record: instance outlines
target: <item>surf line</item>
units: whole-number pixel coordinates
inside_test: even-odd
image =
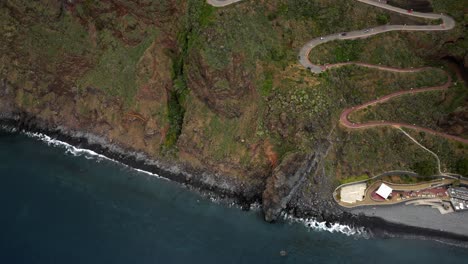
[[[284,220],[291,223],[298,223],[302,224],[306,227],[316,231],[326,231],[330,233],[339,233],[343,234],[347,236],[352,236],[366,238],[370,238],[370,233],[366,231],[365,227],[353,227],[335,222],[336,223],[331,223],[324,221],[319,221],[313,218],[298,218],[293,216],[289,214],[283,213],[282,215]]]
[[[21,133],[29,137],[43,142],[50,146],[54,147],[65,148],[65,153],[70,154],[76,157],[82,156],[87,159],[94,159],[98,161],[102,160],[106,160],[123,166],[126,168],[145,174],[161,179],[169,181],[169,179],[161,176],[157,174],[147,171],[132,167],[116,160],[103,155],[89,149],[78,148],[68,143],[53,138],[47,135],[41,133],[33,132],[29,132],[22,129]]]

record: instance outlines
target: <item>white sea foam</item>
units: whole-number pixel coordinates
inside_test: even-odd
[[[256,202],[251,204],[250,205],[250,210],[254,211],[258,211],[261,210],[262,206],[260,203]]]
[[[8,132],[13,133],[18,131],[18,129],[14,127],[6,125],[0,125],[0,130],[2,130]]]
[[[113,162],[121,165],[129,169],[165,180],[169,180],[156,174],[143,170],[134,168],[129,166],[110,158],[96,152],[88,149],[78,148],[72,145],[67,143],[50,137],[46,135],[41,133],[37,133],[22,131],[26,136],[37,139],[45,143],[50,146],[63,148],[65,149],[65,153],[70,154],[74,156],[82,156],[87,159],[93,159],[97,161],[105,160]]]
[[[138,172],[152,176],[165,180],[170,180],[166,178],[158,175],[158,174],[153,173],[143,170],[131,167],[123,164],[125,166],[134,170]]]
[[[44,134],[23,131],[23,134],[41,141],[49,145],[50,146],[64,148],[66,153],[75,156],[82,156],[88,159],[94,159],[98,161],[105,160],[117,163],[130,169],[152,176],[167,180],[168,179],[147,171],[130,167],[115,160],[93,151],[92,150],[79,148],[67,143],[50,137]],[[341,233],[348,236],[367,237],[370,236],[363,227],[359,228],[354,228],[337,223],[333,223],[327,226],[326,222],[320,222],[314,219],[299,218],[286,214],[282,214],[283,218],[290,223],[300,223],[311,229],[321,231],[327,231],[331,233]],[[262,206],[257,203],[251,205],[251,210],[259,210]],[[208,199],[215,203],[219,203],[220,199],[210,195]],[[229,204],[234,207],[238,206],[236,203]]]
[[[354,227],[350,227],[350,226],[337,223],[330,223],[327,227],[327,222],[323,221],[323,222],[318,221],[312,218],[298,218],[288,214],[283,214],[283,219],[291,223],[300,223],[309,228],[313,230],[322,231],[326,231],[332,233],[339,233],[343,234],[347,236],[352,236],[365,238],[369,238],[370,234],[366,231],[364,227],[360,227],[358,228]]]

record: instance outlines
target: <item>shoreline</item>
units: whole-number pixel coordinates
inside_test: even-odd
[[[86,133],[67,134],[63,127],[52,129],[47,127],[34,118],[25,118],[18,115],[7,116],[4,114],[0,116],[0,125],[16,129],[16,134],[22,131],[47,135],[52,139],[61,141],[81,149],[87,149],[112,160],[134,169],[141,170],[178,183],[209,197],[215,197],[221,201],[234,203],[247,212],[255,204],[262,204],[261,198],[262,190],[257,191],[258,195],[253,195],[249,198],[232,188],[243,186],[234,186],[230,189],[207,184],[199,179],[194,179],[193,173],[201,173],[206,175],[207,172],[185,171],[182,165],[166,164],[160,161],[152,160],[142,153],[132,152],[113,145],[102,145],[89,137],[85,137]],[[351,210],[340,208],[341,212],[337,213],[325,214],[319,209],[319,215],[301,209],[300,205],[287,206],[284,211],[296,221],[302,221],[306,226],[311,227],[306,220],[313,219],[317,222],[325,222],[325,227],[330,227],[336,223],[358,229],[362,228],[373,237],[389,238],[430,239],[468,248],[468,236],[444,231],[392,222],[380,217],[365,215],[361,213],[357,214]],[[250,187],[251,192],[255,189]],[[78,138],[78,134],[83,135]]]
[[[49,128],[39,120],[18,115],[2,116],[0,113],[0,124],[9,127],[22,131],[33,133],[38,133],[46,135],[53,139],[58,140],[79,148],[90,150],[109,159],[138,170],[141,170],[195,189],[208,194],[227,200],[235,200],[236,204],[240,205],[243,210],[248,210],[252,204],[261,203],[261,192],[256,196],[254,192],[256,186],[242,189],[244,187],[234,182],[208,182],[215,180],[221,176],[187,167],[180,164],[171,163],[160,160],[150,159],[146,153],[138,152],[122,148],[97,135],[90,133],[78,131],[68,131],[61,127]],[[200,177],[193,176],[198,174]],[[212,183],[218,184],[217,186]]]
[[[383,218],[390,222],[404,224],[405,222],[414,226],[417,225],[422,228],[427,228],[449,233],[457,233],[464,236],[468,236],[468,227],[464,224],[468,218],[468,211],[453,212],[453,213],[442,215],[434,208],[427,206],[405,205],[397,204],[399,205],[375,206],[370,206],[351,209],[351,212],[357,213],[361,213],[368,216],[373,216]]]

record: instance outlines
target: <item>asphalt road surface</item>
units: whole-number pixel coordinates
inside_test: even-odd
[[[208,3],[213,6],[218,7],[222,7],[238,2],[243,1],[241,0],[207,0],[207,4]]]
[[[309,56],[313,48],[319,45],[336,40],[348,40],[364,38],[386,32],[395,31],[443,31],[452,29],[456,26],[453,18],[443,14],[427,13],[415,12],[396,7],[374,0],[355,0],[363,3],[391,11],[410,16],[429,19],[440,19],[442,23],[438,25],[387,25],[347,32],[343,32],[315,38],[305,44],[301,49],[299,53],[299,63],[313,73],[320,73],[332,68],[340,67],[351,64],[380,70],[398,72],[415,72],[427,69],[427,67],[414,69],[405,69],[355,62],[339,63],[327,65],[318,65],[314,64],[309,60]],[[344,126],[351,129],[367,128],[381,126],[404,127],[421,131],[440,136],[448,139],[457,141],[468,144],[468,139],[463,138],[433,130],[431,129],[403,123],[382,121],[374,121],[358,124],[350,122],[348,118],[351,113],[368,106],[373,105],[387,101],[393,98],[408,94],[414,94],[428,91],[445,90],[451,86],[451,77],[447,74],[448,80],[444,85],[407,90],[396,92],[366,103],[361,105],[345,109],[340,116],[340,123]],[[207,0],[208,3],[217,7],[223,7],[240,1],[242,0]]]

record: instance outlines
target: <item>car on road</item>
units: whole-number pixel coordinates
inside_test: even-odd
[[[364,33],[368,33],[370,30],[371,29],[366,29],[365,28]]]
[[[323,40],[324,38],[325,37],[320,37],[320,40]]]
[[[347,34],[348,33],[344,32],[339,35],[341,36],[346,36]]]

